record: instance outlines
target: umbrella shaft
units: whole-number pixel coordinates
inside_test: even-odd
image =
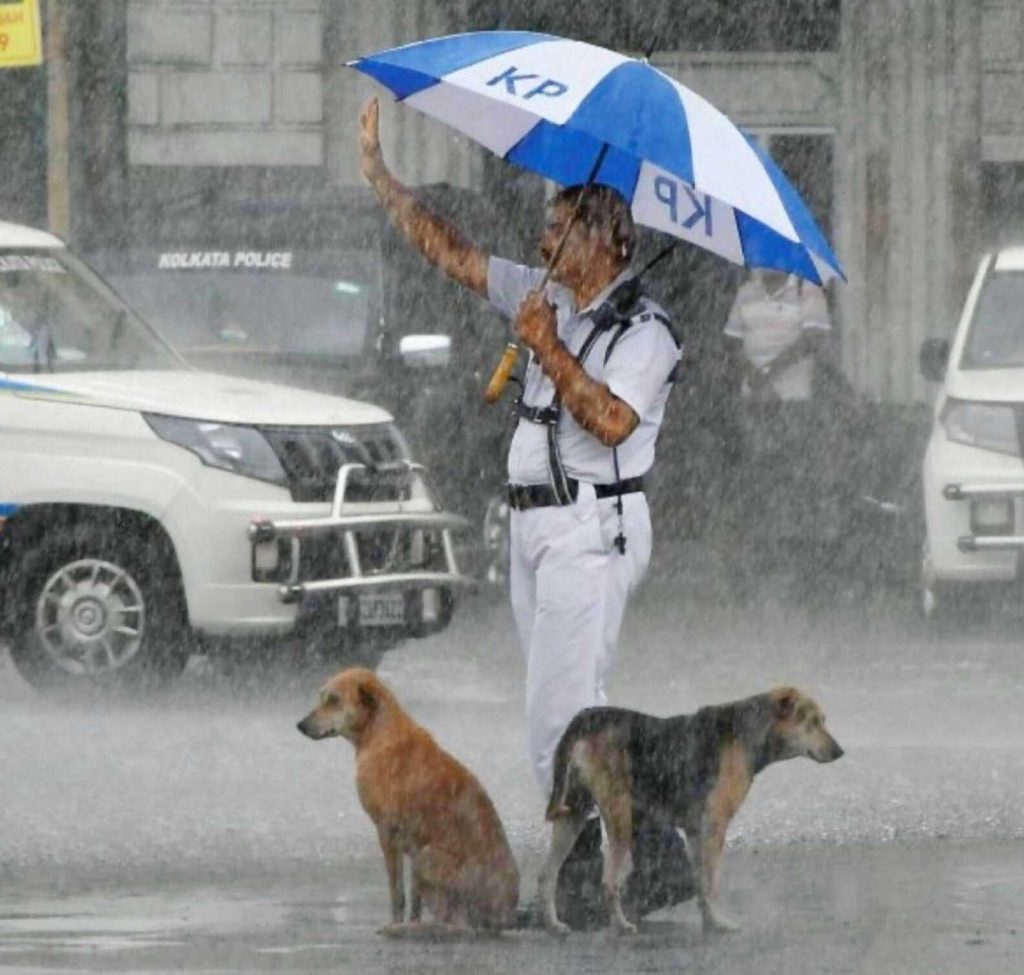
[[[584,193],[580,193],[578,197],[571,217],[546,269],[545,274],[538,288],[541,292],[548,282],[549,278],[561,255],[568,237],[577,219],[582,206]],[[608,151],[608,143],[603,143],[586,181],[586,186],[590,186],[594,181]]]
[[[496,403],[502,394],[518,358],[518,348],[516,344],[509,343],[493,373],[484,394],[485,401],[490,404]],[[582,206],[584,193],[580,193],[570,219],[546,269],[544,276],[537,290],[543,291],[560,257],[570,232],[577,219]],[[587,186],[592,184],[608,151],[608,143],[602,145],[586,181]]]

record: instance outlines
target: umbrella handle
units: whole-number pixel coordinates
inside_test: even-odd
[[[508,343],[499,361],[494,370],[484,393],[485,402],[490,405],[495,404],[500,398],[508,382],[512,371],[518,360],[518,346],[514,343]],[[546,269],[542,279],[536,290],[543,292],[548,282],[552,270],[559,258],[579,211],[578,203],[570,220],[556,248],[549,265]]]
[[[499,362],[495,368],[484,393],[485,401],[489,404],[494,404],[501,397],[512,371],[518,360],[518,346],[514,343],[508,343]]]

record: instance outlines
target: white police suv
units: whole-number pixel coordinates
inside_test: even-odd
[[[387,647],[402,638],[438,632],[450,621],[455,592],[470,580],[457,567],[450,534],[465,523],[438,509],[390,414],[373,405],[333,396],[194,370],[59,240],[45,232],[0,222],[0,632],[20,673],[40,688],[80,681],[126,685],[156,683],[179,672],[199,638],[311,636],[350,648]]]
[[[923,607],[926,615],[939,617],[983,605],[989,600],[972,598],[1003,595],[1020,580],[1024,538],[1024,247],[990,253],[982,260],[968,294],[953,340],[930,339],[921,348],[921,368],[926,379],[943,382],[935,406],[933,427],[923,466],[927,534],[922,569]]]

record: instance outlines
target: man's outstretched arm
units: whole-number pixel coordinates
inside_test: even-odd
[[[384,161],[379,140],[379,102],[373,97],[365,105],[361,116],[360,141],[362,173],[376,193],[389,218],[411,244],[446,275],[483,296],[487,296],[488,256],[464,237],[455,227],[423,206],[410,191],[393,176]]]

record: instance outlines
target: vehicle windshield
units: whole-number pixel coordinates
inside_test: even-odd
[[[185,364],[157,334],[139,319],[95,273],[64,249],[4,250],[0,250],[0,369],[9,372],[44,372],[179,369]]]
[[[241,255],[233,252],[162,252],[148,268],[111,276],[113,281],[128,301],[157,326],[186,358],[211,353],[249,355],[353,357],[365,351],[372,314],[372,270],[355,259],[331,261],[327,267],[299,266],[290,252],[253,252],[249,266],[234,260]]]
[[[975,369],[1024,367],[1024,272],[1001,271],[990,274],[986,279],[975,310],[962,360],[962,368]]]

